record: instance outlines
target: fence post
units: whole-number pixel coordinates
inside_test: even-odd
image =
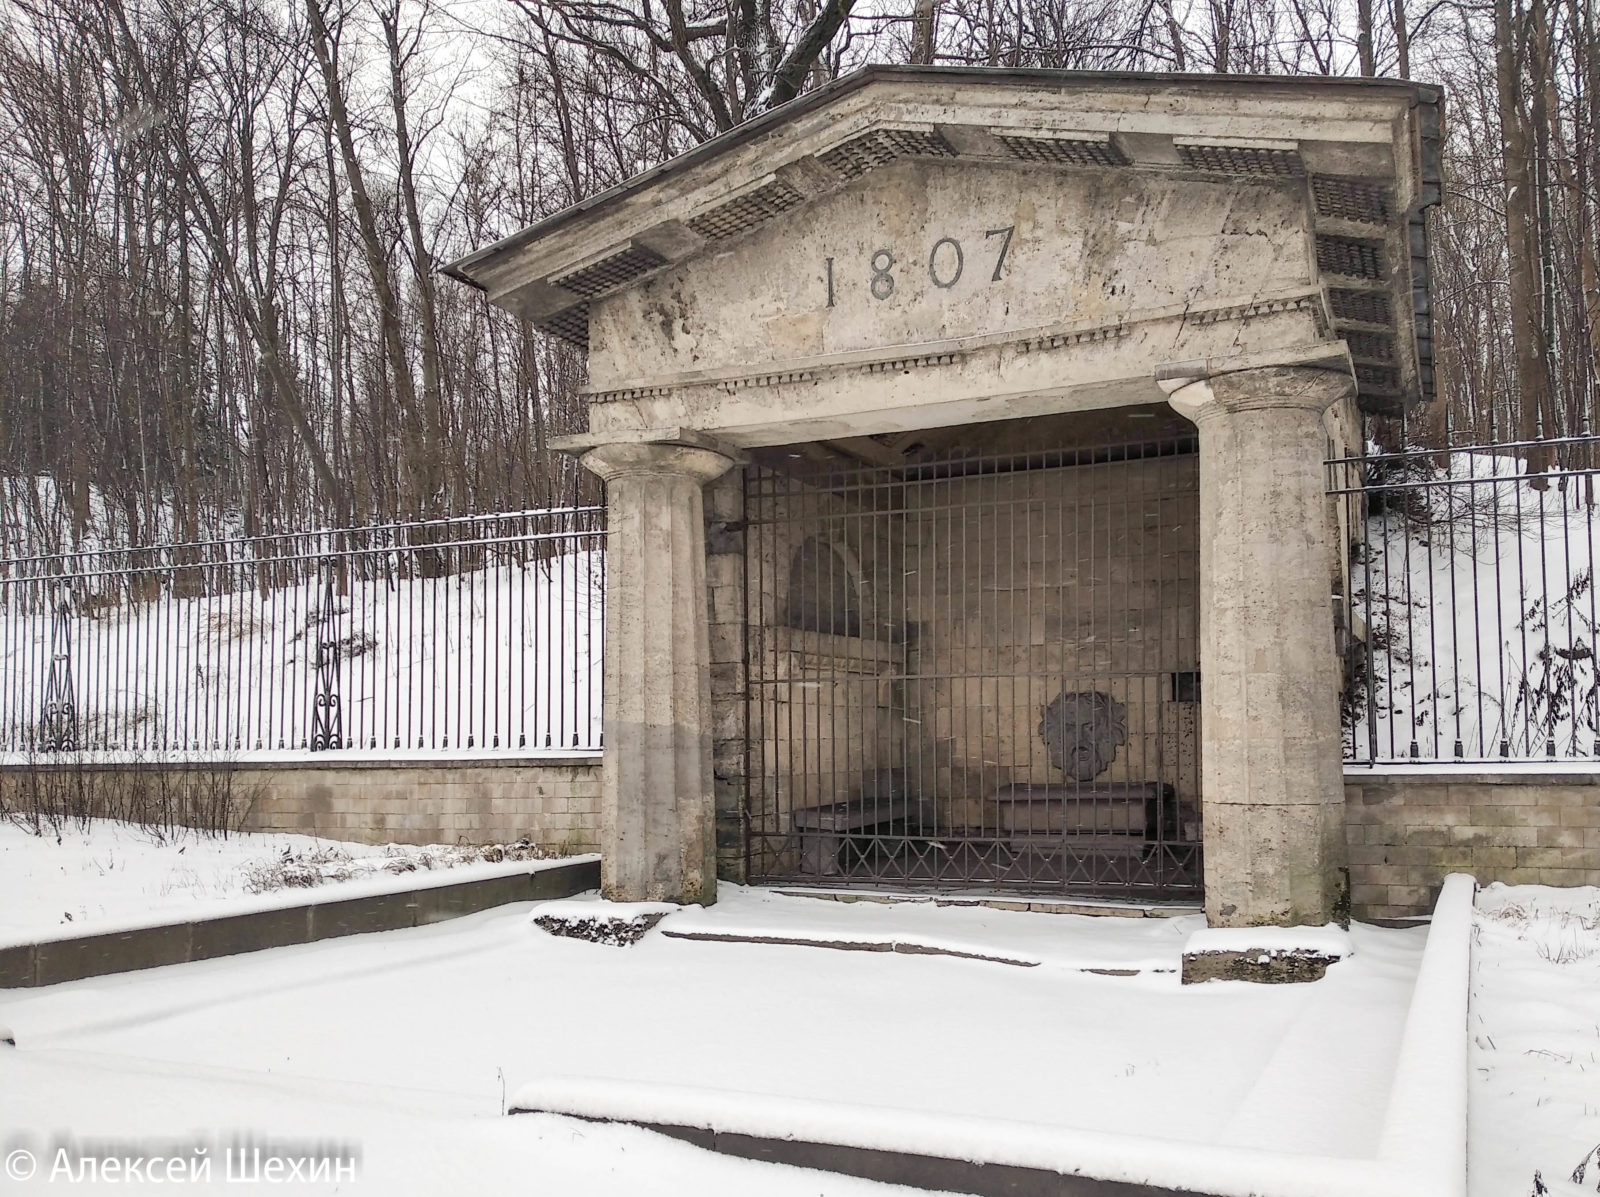
[[[336,597],[339,559],[331,554],[322,559],[323,598],[318,620],[318,635],[315,660],[316,690],[313,703],[310,748],[313,752],[343,748],[342,714],[338,686],[340,651],[338,616]]]
[[[56,580],[61,594],[54,608],[49,674],[43,698],[40,726],[43,750],[50,752],[71,752],[77,748],[78,731],[74,687],[71,664],[72,650],[70,615],[70,581],[64,577]]]

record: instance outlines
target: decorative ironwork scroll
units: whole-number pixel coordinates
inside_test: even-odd
[[[59,597],[54,607],[50,668],[43,699],[39,730],[39,747],[45,752],[71,752],[79,747],[78,724],[72,670],[72,647],[70,585],[66,578],[59,581]]]
[[[323,597],[318,620],[315,662],[316,688],[312,709],[310,751],[334,750],[344,747],[342,712],[338,688],[340,655],[339,616],[335,590],[339,561],[338,557],[328,556],[322,562]]]

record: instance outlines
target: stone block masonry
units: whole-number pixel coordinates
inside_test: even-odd
[[[1482,884],[1600,885],[1600,773],[1549,772],[1424,774],[1403,772],[1348,773],[1345,780],[1346,830],[1353,918],[1362,919],[1406,918],[1430,913],[1445,876],[1453,872],[1470,873]]]
[[[553,853],[595,852],[599,844],[600,754],[500,761],[341,761],[326,753],[302,761],[181,766],[145,762],[137,765],[53,764],[34,766],[76,784],[109,814],[128,779],[118,773],[183,770],[205,773],[218,796],[225,793],[230,825],[244,831],[297,833],[365,843],[485,843],[514,841],[525,837]],[[13,765],[0,770],[0,791],[18,800],[24,795],[30,769]]]
[[[526,837],[549,851],[594,852],[599,840],[600,759],[597,755],[501,763],[369,762],[240,768],[239,786],[248,799],[242,830],[295,832],[370,843],[503,843]]]

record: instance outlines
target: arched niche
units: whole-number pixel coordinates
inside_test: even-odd
[[[804,540],[792,554],[788,575],[787,595],[782,620],[784,626],[798,630],[859,638],[862,628],[861,575],[850,554],[821,537],[812,536]]]

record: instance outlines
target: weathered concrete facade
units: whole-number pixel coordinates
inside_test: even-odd
[[[745,747],[762,737],[719,692],[745,682],[752,627],[742,613],[768,601],[737,568],[743,519],[725,482],[714,488],[708,538],[699,486],[744,456],[806,441],[879,463],[915,431],[1173,402],[1199,425],[1202,784],[1208,912],[1215,923],[1324,922],[1339,911],[1344,879],[1333,595],[1343,589],[1340,528],[1323,491],[1322,461],[1345,446],[1356,408],[1391,412],[1432,390],[1422,209],[1437,198],[1437,93],[1411,84],[1322,80],[1262,81],[882,68],[854,75],[450,267],[502,305],[588,349],[591,432],[564,442],[611,481],[606,807],[607,892],[617,897],[710,898],[713,817],[722,861],[736,857],[736,824],[758,786]],[[860,718],[823,731],[831,717],[811,703],[817,736],[852,736]],[[875,704],[864,675],[845,709]],[[1052,651],[1072,656],[1063,619]],[[846,739],[863,760],[883,745]]]

